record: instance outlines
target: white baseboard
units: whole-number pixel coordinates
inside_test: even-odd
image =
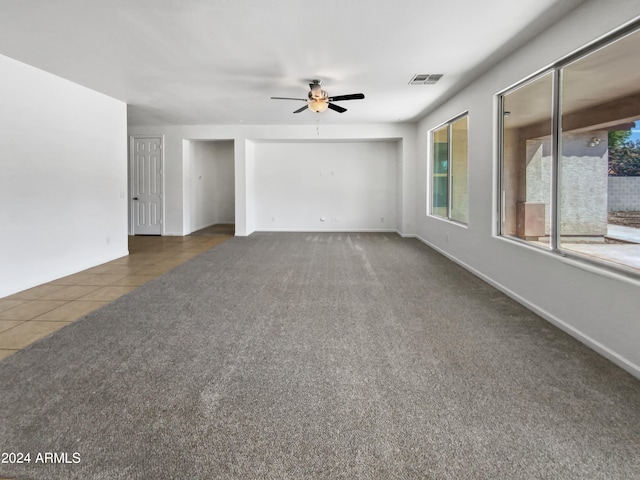
[[[395,231],[400,237],[405,238],[417,238],[417,235],[415,234],[405,234],[398,230]]]

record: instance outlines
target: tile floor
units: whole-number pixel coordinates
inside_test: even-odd
[[[213,247],[229,239],[230,235],[209,236],[161,237],[155,236],[139,236],[129,237],[129,255],[89,269],[0,299],[0,360],[36,341],[77,320],[86,314],[126,294],[139,286]]]

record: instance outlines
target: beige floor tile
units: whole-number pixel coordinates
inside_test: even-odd
[[[41,298],[41,300],[65,300],[70,301],[75,300],[96,290],[100,288],[100,286],[86,286],[77,285],[73,286],[62,286],[60,289]]]
[[[139,259],[137,255],[131,254],[131,255],[119,258],[108,263],[110,265],[127,265],[138,262],[142,261],[142,259]]]
[[[137,265],[134,264],[130,265],[110,265],[106,273],[122,275],[130,275],[135,273],[149,265],[150,264],[139,264]]]
[[[157,277],[157,275],[145,275],[135,274],[133,275],[129,275],[118,281],[114,282],[111,286],[140,286]]]
[[[130,260],[133,262],[139,262],[143,263],[152,264],[162,260],[166,258],[166,255],[161,253],[137,253],[135,259]]]
[[[112,264],[117,264],[124,260],[125,261],[131,258],[131,255],[126,255],[121,257],[119,257],[107,263]]]
[[[42,314],[67,303],[66,301],[46,300],[31,300],[6,311],[0,312],[0,319],[5,320],[30,320]]]
[[[69,324],[69,322],[47,322],[32,321],[25,322],[4,332],[0,333],[0,349],[9,350],[14,350],[21,349],[41,338],[42,338]]]
[[[111,266],[107,264],[102,264],[82,271],[82,273],[88,273],[92,274],[97,273],[110,273],[109,270]]]
[[[33,321],[55,321],[72,322],[108,303],[107,301],[93,301],[77,300],[65,304],[55,309],[45,313],[35,318]]]
[[[215,238],[209,241],[205,244],[208,249],[212,248],[222,243],[230,238],[230,237],[224,238],[226,237],[221,237],[223,238]]]
[[[6,299],[29,300],[38,299],[47,294],[54,292],[60,288],[58,285],[54,285],[50,283],[40,285],[24,291],[19,292],[15,294],[5,297]]]
[[[126,256],[128,257],[122,257],[113,261],[109,262],[109,264],[116,265],[125,265],[129,263],[130,257]]]
[[[0,312],[2,312],[18,306],[26,302],[28,300],[20,299],[15,299],[3,298],[1,299],[0,300]]]
[[[12,354],[18,351],[17,349],[0,349],[0,360],[7,357]],[[12,479],[8,479],[0,478],[0,480],[10,480]]]
[[[130,270],[126,273],[129,274],[134,273],[143,268],[153,265],[158,262],[157,258],[150,259],[132,258],[128,261],[119,263],[112,264],[113,267],[124,267]],[[118,273],[122,274],[122,271],[117,270],[111,273]]]
[[[111,285],[100,288],[89,294],[84,296],[81,300],[91,300],[109,302],[107,301],[112,301],[128,293],[136,288],[135,286],[116,286]]]
[[[153,275],[157,276],[161,275],[174,268],[173,266],[153,265],[154,266],[147,267],[139,271],[137,274],[142,275]]]
[[[129,275],[134,273],[142,268],[149,265],[154,263],[148,263],[132,264],[113,264],[109,263],[98,266],[84,271],[84,273],[91,273],[124,275]]]
[[[60,278],[50,282],[50,284],[62,286],[85,285],[84,282],[85,278],[90,275],[84,272],[81,272]]]
[[[125,277],[127,275],[119,274],[114,274],[110,273],[108,274],[101,274],[93,276],[89,281],[90,281],[89,285],[93,284],[94,285],[99,285],[103,286],[108,285]]]
[[[160,252],[162,256],[166,257],[175,255],[187,249],[189,245],[180,245],[178,246],[171,246],[164,249]]]
[[[0,320],[0,332],[2,332],[14,327],[22,323],[24,323],[24,321],[16,321],[4,320]]]
[[[168,259],[160,262],[148,268],[169,268],[171,269],[184,263],[186,259],[178,258],[171,258],[173,259]]]
[[[174,257],[176,260],[180,260],[182,264],[183,263],[195,257],[200,253],[197,252],[183,252],[179,254],[178,254]]]
[[[210,249],[209,247],[203,246],[205,247],[201,247],[191,248],[187,250],[185,250],[185,253],[189,253],[193,254],[198,255]]]
[[[126,275],[114,274],[110,274],[86,273],[82,272],[53,282],[59,285],[66,285],[70,286],[74,285],[89,286],[103,286],[108,285],[124,277]]]

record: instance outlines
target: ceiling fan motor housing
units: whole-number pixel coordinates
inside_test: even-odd
[[[322,82],[319,80],[314,80],[310,85],[309,83],[310,91],[308,95],[310,100],[317,99],[325,99],[329,97],[326,91],[322,90],[321,85],[322,87]]]
[[[309,100],[324,100],[328,99],[328,95],[326,91],[322,90],[318,90],[316,91],[309,91],[308,96]]]

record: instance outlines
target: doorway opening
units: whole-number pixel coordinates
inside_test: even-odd
[[[189,203],[190,235],[202,235],[207,236],[235,234],[235,156],[233,140],[191,140],[189,151],[189,179],[190,191],[188,195]]]

